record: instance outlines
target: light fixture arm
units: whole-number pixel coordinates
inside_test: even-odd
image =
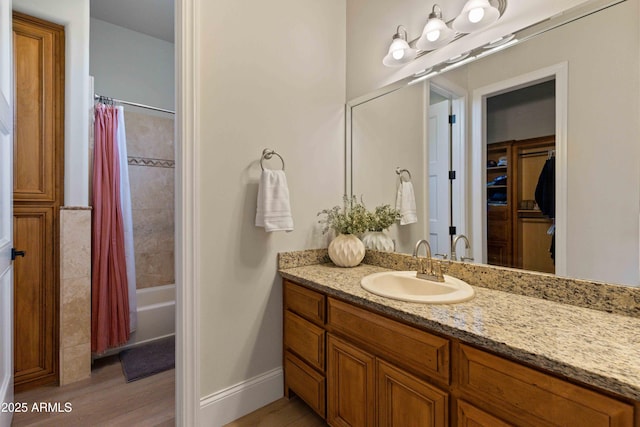
[[[434,4],[432,8],[432,12],[428,15],[428,19],[436,18],[438,19],[442,19],[442,11],[439,5],[438,4]],[[438,9],[436,12],[436,8]]]
[[[408,33],[406,29],[403,25],[398,25],[396,33],[393,37],[393,39],[397,39],[398,38],[408,41]],[[401,31],[404,33],[403,35],[401,32]]]

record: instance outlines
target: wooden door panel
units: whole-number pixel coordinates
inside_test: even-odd
[[[448,425],[448,394],[441,390],[381,360],[377,360],[378,427],[444,427]]]
[[[374,413],[375,409],[374,357],[367,353],[329,334],[328,340],[327,393],[327,422],[334,427],[369,427],[375,425]]]
[[[15,298],[14,309],[16,320],[14,330],[14,365],[15,381],[17,385],[29,381],[36,377],[55,376],[57,369],[56,363],[57,359],[54,349],[56,338],[55,327],[57,323],[55,317],[57,298],[55,292],[54,275],[50,273],[56,270],[52,266],[54,250],[53,238],[54,208],[14,207],[14,246],[26,252],[25,256],[16,258],[14,265],[14,294]]]
[[[59,55],[64,49],[64,40],[61,34],[62,28],[51,23],[45,27],[33,25],[33,22],[45,22],[14,13],[13,35],[14,39],[15,121],[14,136],[14,201],[25,201],[56,202],[58,196],[57,177],[60,172],[62,144],[58,141],[62,139],[62,128],[63,100],[60,79],[55,77],[61,73]]]

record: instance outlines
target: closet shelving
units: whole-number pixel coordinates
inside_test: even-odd
[[[535,189],[544,163],[555,151],[555,135],[521,140],[511,140],[487,145],[487,162],[492,161],[498,162],[501,157],[507,159],[506,166],[486,166],[487,198],[487,251],[489,264],[554,273],[554,266],[549,254],[551,236],[546,233],[553,221],[545,217],[535,203]],[[506,185],[490,185],[498,176],[506,176]],[[496,197],[495,193],[502,193],[502,197]],[[500,202],[495,199],[507,199]]]

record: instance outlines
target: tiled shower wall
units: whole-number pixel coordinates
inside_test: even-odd
[[[125,111],[125,121],[131,191],[137,288],[139,289],[175,283],[174,264],[174,118],[138,112]]]

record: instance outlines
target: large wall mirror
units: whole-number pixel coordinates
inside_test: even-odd
[[[640,284],[640,0],[628,0],[603,4],[560,23],[551,20],[526,29],[515,38],[526,38],[506,48],[424,80],[413,77],[348,103],[348,174],[347,191],[363,199],[368,207],[396,203],[397,190],[403,176],[395,173],[397,168],[409,170],[414,190],[418,222],[408,225],[393,225],[390,231],[398,252],[411,253],[417,239],[429,238],[433,252],[452,256],[450,227],[455,226],[455,234],[465,234],[472,243],[467,253],[463,242],[455,248],[459,258],[464,254],[480,262],[553,273],[564,276],[636,286]],[[535,194],[548,159],[554,162],[553,220],[539,209]],[[448,179],[450,170],[456,171],[454,180]]]

